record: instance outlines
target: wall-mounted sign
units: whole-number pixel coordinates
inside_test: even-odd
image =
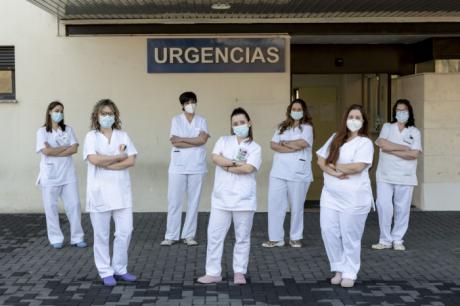
[[[213,72],[285,72],[285,39],[281,38],[228,38],[210,39],[198,38],[196,39],[147,39],[147,46],[148,73],[190,73]]]

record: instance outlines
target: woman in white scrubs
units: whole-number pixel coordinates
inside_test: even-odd
[[[63,201],[66,214],[69,220],[71,237],[70,240],[71,245],[83,248],[87,246],[84,240],[84,233],[81,224],[81,210],[78,190],[76,173],[72,157],[78,151],[78,143],[73,130],[69,125],[64,124],[64,105],[58,101],[54,101],[49,104],[46,111],[45,120],[45,124],[37,131],[36,152],[41,155],[40,170],[37,180],[37,185],[41,187],[43,201],[46,218],[48,239],[53,248],[58,249],[63,248],[64,237],[59,225],[58,202],[60,197]]]
[[[250,238],[254,213],[256,209],[256,173],[261,167],[261,147],[253,140],[251,120],[247,112],[241,108],[236,108],[231,115],[231,136],[220,137],[213,150],[212,159],[216,166],[215,179],[212,197],[210,217],[208,227],[208,238],[206,262],[206,275],[198,278],[198,282],[206,284],[215,283],[221,281],[221,265],[224,241],[233,219],[236,240],[234,245],[233,260],[234,284],[246,284],[245,276],[249,259],[250,245]]]
[[[403,238],[408,228],[411,202],[414,186],[418,184],[416,175],[417,163],[417,158],[422,149],[420,131],[415,127],[415,123],[412,106],[408,100],[400,99],[395,104],[392,110],[392,122],[384,124],[376,143],[380,149],[379,161],[376,175],[377,183],[377,206],[379,219],[380,233],[380,238],[377,244],[372,245],[372,248],[377,250],[393,248],[395,250],[406,250],[403,242]],[[391,226],[393,221],[393,229]]]
[[[313,179],[312,176],[311,166],[313,139],[313,128],[312,119],[308,111],[306,103],[300,99],[296,99],[289,104],[286,114],[286,119],[280,124],[271,141],[271,149],[275,151],[270,176],[268,196],[268,230],[269,240],[263,243],[262,246],[268,248],[284,246],[284,221],[289,201],[291,205],[290,239],[289,244],[293,247],[298,248],[302,246],[301,241],[303,237],[304,217],[304,205],[309,186]]]
[[[180,236],[186,245],[193,246],[198,244],[195,238],[197,227],[197,223],[198,211],[203,181],[207,171],[206,162],[206,150],[205,145],[209,137],[206,119],[195,114],[197,99],[196,95],[192,92],[185,92],[180,95],[179,100],[182,107],[183,113],[172,118],[170,137],[172,146],[168,177],[168,205],[167,226],[164,240],[161,243],[162,246],[170,246],[178,241]],[[183,200],[186,195],[188,202],[187,211],[182,233],[180,233],[181,225]]]
[[[333,134],[321,149],[317,151],[318,163],[324,174],[324,184],[320,201],[320,217],[321,233],[332,272],[336,274],[331,280],[331,284],[339,284],[343,287],[353,287],[360,267],[361,240],[363,233],[367,216],[373,204],[373,198],[368,171],[372,164],[373,158],[373,143],[368,137],[368,121],[362,106],[354,104],[350,106],[344,115],[338,132]]]
[[[91,131],[87,134],[85,139],[83,157],[87,162],[88,166],[87,179],[87,195],[86,208],[90,215],[94,233],[94,253],[95,263],[104,285],[109,286],[115,286],[118,280],[129,282],[135,281],[137,277],[127,272],[128,256],[128,249],[133,228],[131,183],[128,168],[134,166],[137,153],[136,149],[127,133],[121,130],[121,124],[119,111],[117,107],[111,100],[103,99],[96,104],[91,115]],[[113,255],[111,260],[109,247],[110,225],[112,217],[115,224],[115,236],[113,244]]]

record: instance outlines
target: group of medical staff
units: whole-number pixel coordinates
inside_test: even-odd
[[[373,161],[374,146],[368,135],[368,120],[363,107],[355,104],[350,106],[344,114],[338,129],[317,152],[318,164],[324,175],[324,182],[320,202],[320,219],[321,233],[333,275],[330,280],[331,284],[352,288],[360,268],[361,241],[367,216],[374,203],[369,174]],[[94,258],[96,267],[104,285],[115,286],[119,281],[132,282],[136,280],[136,276],[128,272],[128,252],[133,226],[131,182],[128,169],[134,165],[137,151],[128,134],[121,130],[120,113],[115,103],[107,98],[96,103],[91,114],[91,129],[85,137],[83,155],[88,167],[87,176],[86,209],[90,216],[94,234]],[[196,280],[203,285],[222,281],[222,257],[225,238],[233,221],[235,233],[233,256],[234,284],[245,284],[249,258],[251,233],[254,214],[257,208],[256,175],[262,163],[261,148],[253,139],[253,126],[249,114],[238,106],[230,115],[230,134],[219,138],[214,145],[211,159],[216,166],[207,236],[206,274]],[[289,245],[294,248],[302,247],[304,219],[304,202],[313,177],[311,167],[314,132],[312,119],[305,101],[297,99],[288,104],[284,119],[278,126],[269,145],[274,152],[268,191],[268,240],[261,245],[266,248],[283,247],[285,243],[284,220],[290,206],[290,222]],[[377,171],[377,205],[380,229],[380,240],[371,247],[377,250],[387,249],[405,250],[403,238],[408,228],[413,189],[417,184],[416,171],[418,154],[422,151],[420,133],[415,124],[412,106],[408,100],[397,100],[392,111],[392,121],[384,125],[375,144],[381,149]],[[189,246],[199,245],[196,239],[198,213],[202,187],[207,171],[205,146],[210,136],[206,119],[196,114],[197,96],[192,92],[183,92],[179,98],[182,113],[172,118],[170,134],[171,158],[168,173],[168,210],[165,236],[160,246],[170,246],[180,241]],[[81,215],[76,173],[72,158],[78,148],[78,142],[72,128],[64,122],[64,105],[55,100],[47,106],[45,123],[37,132],[36,152],[41,155],[40,170],[37,183],[41,187],[49,242],[54,249],[64,248],[64,237],[60,229],[57,203],[62,200],[70,225],[70,245],[80,248],[87,248],[81,223]],[[111,219],[115,220],[115,233],[112,255],[109,248]],[[185,198],[187,202],[186,216],[181,230],[182,208]]]

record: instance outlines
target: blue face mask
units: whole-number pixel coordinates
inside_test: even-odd
[[[53,122],[58,123],[62,121],[63,119],[63,114],[59,112],[52,112],[51,114],[51,118]]]
[[[101,127],[104,128],[111,128],[115,121],[115,119],[113,115],[109,115],[103,116],[100,115],[98,120]]]
[[[242,124],[244,125],[234,126],[232,127],[233,131],[237,137],[244,138],[248,137],[249,131],[249,126],[246,124]]]
[[[398,122],[402,123],[406,123],[408,121],[409,117],[409,112],[407,111],[397,111],[396,114],[396,118]]]
[[[291,111],[290,115],[292,119],[297,120],[299,120],[303,118],[303,111],[295,112],[297,111]]]

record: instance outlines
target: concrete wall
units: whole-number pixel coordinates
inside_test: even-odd
[[[413,103],[417,127],[421,130],[424,151],[419,160],[418,172],[419,184],[414,196],[414,204],[424,210],[460,210],[460,204],[460,154],[460,73],[424,73],[396,79],[393,87],[395,91],[394,99],[401,98],[407,98]]]
[[[263,148],[263,165],[258,177],[259,210],[266,210],[267,181],[273,155],[268,148],[275,125],[284,117],[285,107],[290,98],[290,83],[289,58],[286,59],[287,72],[283,73],[245,74],[147,74],[146,49],[146,36],[101,37],[57,37],[56,18],[25,1],[1,0],[0,5],[0,45],[14,45],[16,56],[16,80],[17,104],[0,104],[0,121],[4,127],[0,135],[1,150],[0,155],[1,168],[0,175],[0,212],[42,212],[41,192],[34,185],[38,170],[39,158],[34,152],[36,131],[43,123],[46,107],[51,100],[58,99],[65,104],[65,119],[76,131],[78,137],[81,142],[89,128],[89,116],[95,102],[102,98],[112,98],[120,108],[124,129],[130,134],[139,152],[137,166],[131,170],[135,211],[165,211],[167,207],[167,170],[170,148],[168,137],[171,117],[181,111],[178,97],[182,91],[191,90],[198,94],[198,113],[207,118],[212,137],[207,144],[208,153],[212,150],[213,145],[219,136],[230,133],[229,114],[235,106],[245,106],[254,120],[255,139]],[[86,166],[82,160],[81,147],[79,153],[74,156],[80,185],[81,201],[85,201]],[[203,193],[201,210],[209,210],[214,171],[214,167],[209,163],[209,173]],[[286,52],[289,56],[289,41]]]

